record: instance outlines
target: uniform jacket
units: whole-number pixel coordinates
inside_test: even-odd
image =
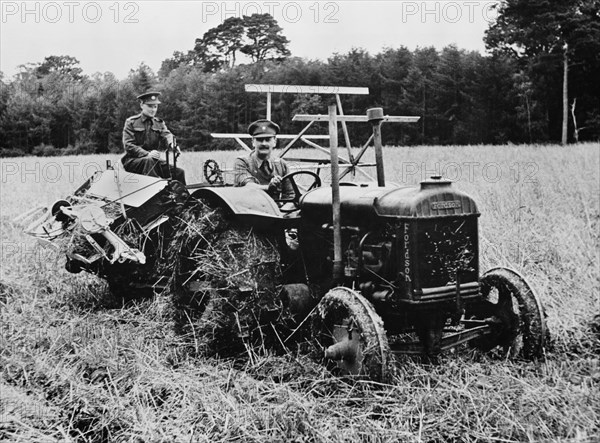
[[[254,151],[246,156],[237,158],[234,163],[234,184],[237,186],[243,186],[251,182],[261,185],[268,185],[275,174],[283,177],[289,173],[289,169],[287,163],[283,160],[279,158],[271,158],[265,161],[269,163],[270,175],[262,167],[263,161],[259,159]],[[281,184],[283,185],[282,194],[282,198],[291,198],[294,193],[288,180]]]
[[[165,150],[172,139],[172,135],[163,120],[156,117],[149,117],[141,113],[128,118],[125,123],[123,131],[123,144],[126,152],[126,156],[136,158],[147,156],[151,150]]]

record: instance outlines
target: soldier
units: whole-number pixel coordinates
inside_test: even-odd
[[[137,96],[142,112],[127,119],[123,130],[123,143],[126,153],[122,159],[122,163],[126,171],[138,174],[164,178],[172,178],[185,184],[185,170],[167,164],[168,149],[173,149],[173,136],[162,119],[155,117],[160,101],[158,100],[159,92],[148,92]]]
[[[236,159],[234,163],[235,174],[234,181],[235,186],[254,186],[266,191],[271,197],[289,199],[295,196],[289,180],[282,183],[281,178],[289,173],[289,167],[283,159],[271,157],[277,142],[276,137],[280,130],[279,126],[270,120],[257,120],[249,126],[248,131],[252,138],[252,145],[254,149],[250,154]]]

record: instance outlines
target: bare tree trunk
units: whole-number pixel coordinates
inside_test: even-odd
[[[562,132],[561,145],[567,145],[568,125],[568,111],[569,107],[568,100],[568,47],[566,43],[564,47],[563,68],[563,117]]]
[[[423,81],[423,91],[422,98],[423,96],[422,107],[422,143],[425,143],[425,129],[426,109],[426,89],[425,81]]]
[[[575,98],[571,107],[571,111],[574,127],[574,138],[576,143],[580,142],[579,141],[579,134],[575,113],[576,102],[576,98]]]
[[[533,142],[532,140],[531,121],[531,113],[529,99],[529,98],[526,92],[525,94],[525,98],[527,114],[528,126],[529,143],[531,144]]]

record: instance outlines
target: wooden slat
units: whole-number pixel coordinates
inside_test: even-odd
[[[310,122],[301,130],[302,131],[298,134],[285,146],[280,155],[282,158],[291,148],[305,133],[311,126],[314,122]]]
[[[349,171],[353,168],[356,168],[357,171],[363,173],[365,176],[374,181],[373,177],[372,177],[363,171],[360,170],[360,167],[373,167],[377,166],[373,163],[362,163],[355,166],[351,164],[339,164],[339,168]],[[317,163],[317,165],[311,165],[307,168],[317,168],[324,165],[328,165],[332,162],[329,159],[317,162],[310,159],[295,159],[296,162],[301,163]],[[290,159],[285,159],[288,165],[289,169],[300,170],[305,170],[307,167],[293,164],[293,161],[290,161]],[[188,188],[196,189],[202,187],[206,187],[206,185],[199,186],[199,184],[195,184],[193,185],[187,185]],[[220,169],[221,173],[231,173],[235,172],[235,169]]]
[[[329,164],[331,159],[320,158],[322,159],[312,158],[300,158],[296,157],[290,158],[291,157],[287,157],[284,159],[288,162],[298,162],[317,163]]]
[[[413,123],[417,122],[421,118],[418,116],[384,116],[383,122],[408,123]],[[292,121],[328,121],[328,115],[320,114],[311,115],[309,114],[296,114],[292,119]],[[348,115],[344,116],[338,116],[337,121],[353,122],[367,122],[367,116],[355,115]]]
[[[364,164],[360,163],[362,164],[356,164],[353,169],[353,167],[348,165],[347,169],[340,174],[340,180],[350,173],[353,170],[364,175],[366,177],[371,181],[375,181],[373,177],[369,174],[362,170],[362,167],[372,166],[376,166],[376,164],[370,164],[366,163]],[[339,166],[342,167],[342,165]]]
[[[373,134],[371,134],[367,141],[363,146],[361,150],[358,154],[355,159],[356,162],[360,161],[364,153],[365,153],[369,146],[369,144],[373,139],[374,138]]]
[[[284,158],[288,163],[292,162],[309,163],[313,163],[330,164],[331,160],[323,158],[319,159],[315,158],[289,157]],[[357,163],[353,165],[349,163],[344,159],[340,159],[341,162],[340,167],[350,168],[355,167],[358,169],[361,167],[375,167],[377,163]]]
[[[348,157],[351,163],[353,163],[353,156],[351,150],[351,145],[348,132],[346,123],[345,121],[341,121],[341,123],[345,139],[347,151],[348,153]],[[337,93],[335,96],[336,98],[337,108],[340,116],[344,116],[344,114],[340,97]]]
[[[331,152],[329,148],[326,148],[316,144],[316,143],[312,142],[308,140],[304,140],[302,137],[302,139],[305,143],[322,152],[328,155],[331,155]],[[351,164],[352,164],[350,161],[341,157],[338,157],[339,161],[338,163]]]
[[[312,165],[308,166],[296,165],[292,164],[292,165],[288,164],[288,168],[291,170],[301,170],[314,169],[318,169],[323,168],[325,164]],[[348,164],[340,164],[339,167],[341,172],[340,176],[340,180],[345,176],[352,170],[353,166]],[[361,173],[370,181],[375,181],[373,177],[368,174],[357,167],[356,171]],[[230,171],[222,171],[225,172],[235,172],[232,170]],[[362,166],[376,166],[374,165],[367,165]],[[331,164],[329,160],[327,164]]]
[[[419,116],[384,116],[383,122],[402,123],[415,123],[419,121],[421,117]]]
[[[284,93],[307,94],[343,94],[368,95],[369,91],[368,87],[354,87],[332,86],[291,85],[259,84],[245,84],[245,92],[266,93]]]
[[[232,138],[249,139],[253,137],[248,134],[223,133],[222,133],[211,133],[212,138]],[[304,138],[313,139],[329,139],[329,134],[317,134],[315,135],[303,135]],[[297,135],[289,134],[278,134],[276,138],[285,139],[293,139],[297,137]]]
[[[303,139],[304,142],[310,146],[328,155],[329,157],[330,153],[329,149],[323,147],[315,143],[308,140]]]
[[[234,136],[235,141],[244,149],[248,151],[252,151],[252,149],[239,138],[235,137]]]

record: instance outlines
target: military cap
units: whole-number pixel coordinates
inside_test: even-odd
[[[161,103],[158,99],[161,93],[159,92],[150,91],[137,96],[138,101],[139,100],[145,104],[159,104]]]
[[[254,137],[263,135],[267,135],[274,136],[280,132],[280,127],[275,123],[269,120],[262,119],[254,122],[248,127],[248,133]]]

